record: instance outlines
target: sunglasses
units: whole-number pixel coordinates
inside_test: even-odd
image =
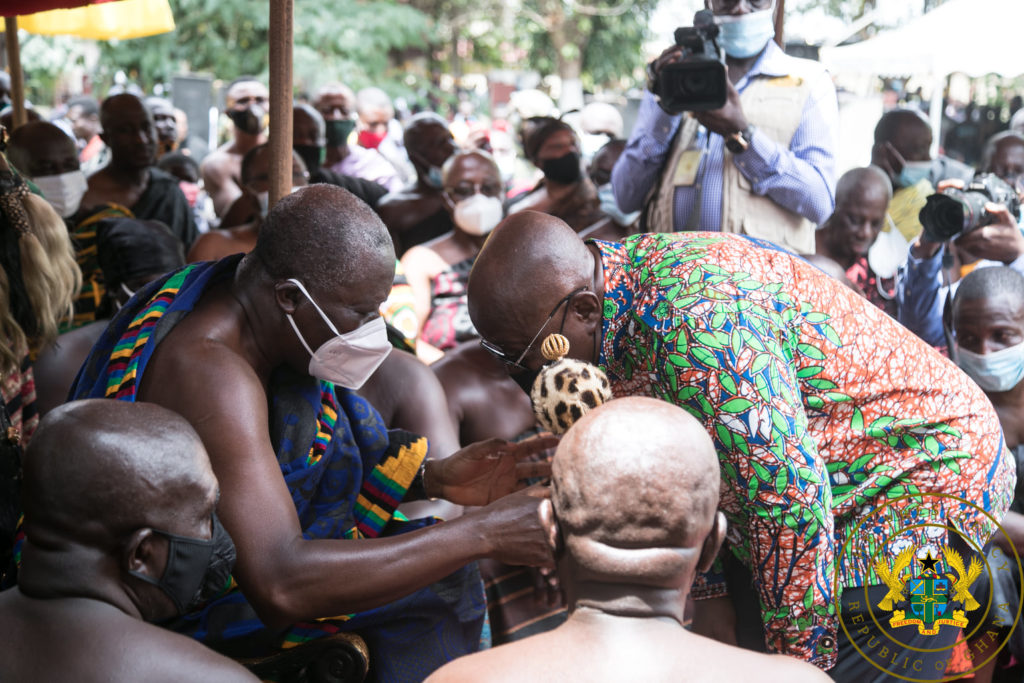
[[[508,368],[517,371],[529,371],[526,367],[522,365],[522,361],[530,351],[543,331],[551,321],[561,307],[568,302],[577,294],[587,289],[587,286],[581,286],[571,292],[560,300],[551,311],[543,324],[520,355],[513,360],[511,356],[495,345],[484,339],[480,339],[480,345],[493,356],[504,363]],[[566,306],[559,329],[560,334],[564,326],[565,320],[569,309]]]

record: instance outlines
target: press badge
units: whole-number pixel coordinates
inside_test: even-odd
[[[676,187],[683,186],[693,186],[696,180],[704,150],[696,149],[691,149],[685,151],[680,158],[674,174],[673,183]]]

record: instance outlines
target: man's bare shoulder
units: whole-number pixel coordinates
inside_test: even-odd
[[[0,601],[2,630],[15,638],[2,649],[17,656],[9,659],[0,650],[0,680],[60,680],[69,671],[75,671],[75,680],[89,682],[214,680],[236,682],[257,680],[240,665],[210,650],[192,639],[133,618],[108,603],[84,598],[40,600],[28,598],[12,588]]]
[[[241,160],[241,156],[231,150],[233,142],[228,142],[209,154],[201,163],[201,169],[203,173],[213,170],[224,171],[240,164]]]

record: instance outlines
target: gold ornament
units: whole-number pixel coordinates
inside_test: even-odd
[[[547,336],[543,341],[541,347],[541,352],[544,358],[549,361],[558,361],[567,355],[570,348],[570,344],[567,338],[560,334],[554,333]]]

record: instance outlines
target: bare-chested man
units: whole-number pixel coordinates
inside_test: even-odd
[[[438,115],[430,112],[424,112],[411,118],[404,132],[404,139],[409,158],[416,172],[416,179],[412,184],[381,199],[378,210],[396,245],[396,251],[400,257],[409,248],[440,236],[452,230],[454,225],[443,195],[442,167],[455,152],[454,140],[446,121]]]
[[[214,514],[219,487],[200,439],[187,422],[170,411],[151,404],[91,400],[65,404],[44,419],[26,454],[23,489],[25,506],[23,560],[17,587],[0,594],[0,631],[5,635],[0,654],[0,681],[257,681],[247,670],[184,636],[144,623],[167,620],[183,612],[195,598],[209,599],[225,586],[234,558],[233,543]]]
[[[438,671],[430,681],[627,681],[664,682],[762,680],[824,682],[829,678],[814,666],[790,657],[759,654],[723,644],[685,630],[682,610],[697,571],[709,568],[724,540],[726,520],[717,509],[720,476],[714,446],[698,421],[679,408],[651,398],[625,398],[609,402],[584,416],[564,437],[554,458],[552,497],[541,504],[540,515],[571,607],[568,621],[556,630],[458,660]]]
[[[249,150],[266,141],[264,133],[269,96],[266,86],[252,77],[243,77],[230,84],[226,93],[226,115],[233,121],[233,134],[232,139],[210,154],[202,163],[201,170],[205,188],[213,202],[216,215],[221,217],[242,193],[241,184],[241,159]]]
[[[373,669],[378,681],[420,680],[449,659],[478,649],[484,610],[482,586],[473,561],[491,556],[513,564],[543,565],[552,561],[536,516],[542,490],[513,491],[521,478],[545,475],[545,464],[520,461],[552,445],[552,438],[514,445],[496,441],[476,444],[443,459],[425,461],[426,440],[407,433],[386,431],[375,410],[355,393],[391,350],[378,310],[392,286],[396,258],[386,229],[371,209],[343,189],[319,183],[286,196],[270,210],[251,254],[192,265],[152,284],[126,304],[84,366],[73,395],[151,401],[180,412],[199,432],[223,489],[218,512],[237,544],[236,589],[185,620],[179,627],[209,644],[265,653],[295,639],[308,640],[341,630],[358,632],[369,642]],[[442,524],[392,518],[400,501],[431,496],[479,508]]]

